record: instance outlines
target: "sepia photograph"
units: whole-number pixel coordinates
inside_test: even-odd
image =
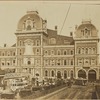
[[[80,99],[84,100],[89,99],[89,100],[93,99],[100,99],[100,40],[100,1],[41,1],[29,1],[0,1],[0,100],[14,99],[19,100],[28,100],[32,99],[41,100],[59,100],[61,99],[66,100],[71,99],[76,100]]]

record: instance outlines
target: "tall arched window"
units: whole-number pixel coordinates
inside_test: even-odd
[[[8,56],[10,56],[10,52],[8,50],[7,55]]]
[[[13,56],[15,56],[15,52],[13,52]]]
[[[54,50],[51,50],[51,55],[54,55]]]
[[[3,52],[2,55],[3,56],[6,54]]]
[[[48,51],[47,50],[43,52],[45,53],[43,54],[48,55]]]
[[[78,54],[81,54],[81,50],[82,49],[78,48]]]
[[[54,77],[54,71],[51,71],[51,76]]]
[[[27,30],[31,30],[31,25],[28,25],[27,28]]]
[[[57,55],[61,55],[61,51],[59,49],[57,52]]]
[[[39,46],[40,44],[40,40],[36,40],[36,46]]]
[[[71,60],[71,65],[73,65],[73,60]]]
[[[64,51],[64,55],[67,55],[67,51],[65,49]]]
[[[88,48],[86,48],[85,53],[88,54]]]
[[[48,76],[48,71],[46,69],[45,74],[45,76]]]
[[[73,55],[73,50],[71,50],[71,55]]]
[[[30,65],[31,63],[31,61],[28,61],[27,64]]]
[[[67,61],[65,59],[64,61],[64,65],[67,65]]]
[[[4,62],[2,62],[2,67],[4,64]]]
[[[19,55],[22,55],[22,50],[20,48],[19,53]]]
[[[84,54],[84,48],[82,48],[82,54]]]
[[[57,65],[61,65],[61,60],[59,58],[57,61]]]
[[[20,47],[22,42],[22,41],[20,39],[19,44]]]
[[[51,64],[49,65],[54,66],[55,64],[55,60],[53,59],[54,60],[50,60],[50,62]]]
[[[90,55],[92,51],[90,47],[89,49],[89,53]]]
[[[94,47],[93,49],[93,54],[97,53],[96,52],[96,49]]]
[[[40,49],[36,49],[36,53],[38,56],[40,51],[38,50]]]

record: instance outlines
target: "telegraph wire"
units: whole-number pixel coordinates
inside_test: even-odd
[[[67,12],[64,20],[63,24],[61,28],[60,33],[60,35],[62,31],[64,26],[69,13],[71,6],[71,4],[70,4]]]

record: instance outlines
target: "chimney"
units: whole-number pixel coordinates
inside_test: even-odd
[[[4,48],[5,47],[8,45],[4,44]]]
[[[70,32],[70,36],[73,37],[73,32]]]
[[[55,26],[55,31],[57,31],[57,26]]]

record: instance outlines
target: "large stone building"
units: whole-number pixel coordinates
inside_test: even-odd
[[[75,29],[75,34],[74,38],[73,35],[69,36],[65,36],[57,34],[57,28],[55,25],[55,30],[48,29],[47,26],[47,21],[42,19],[39,15],[37,11],[28,11],[26,15],[25,15],[19,20],[17,30],[15,34],[17,39],[16,43],[12,46],[8,48],[5,44],[4,47],[0,47],[0,65],[1,69],[6,71],[7,72],[13,72],[24,73],[28,74],[32,77],[37,77],[42,79],[45,78],[65,78],[72,77],[70,78],[76,77],[74,78],[81,77],[86,78],[90,80],[94,80],[99,79],[99,61],[98,44],[99,40],[98,36],[98,32],[96,28],[92,23],[91,25],[91,21],[83,21],[81,25],[77,26]]]

